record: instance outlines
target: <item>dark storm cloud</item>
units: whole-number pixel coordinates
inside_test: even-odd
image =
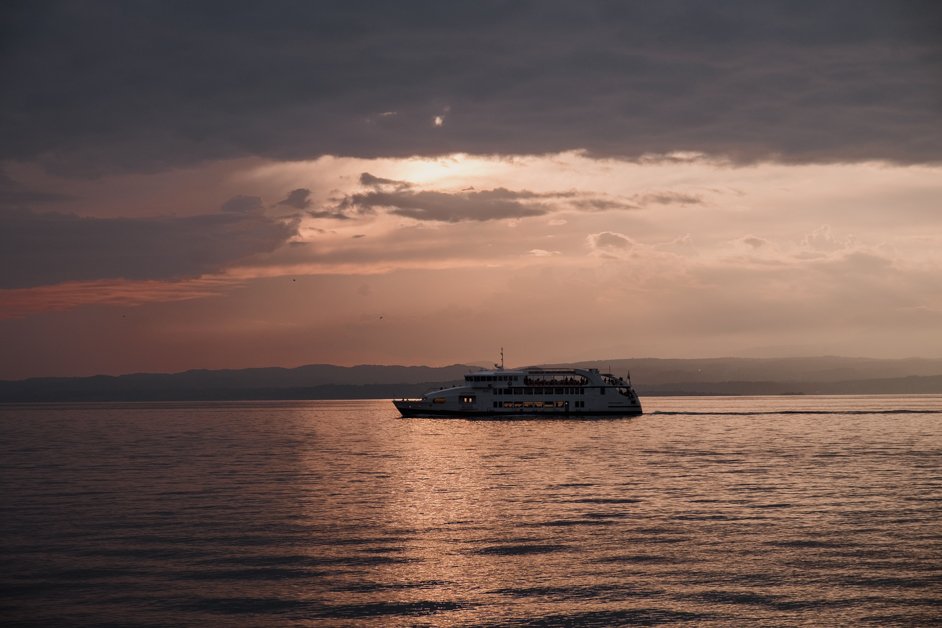
[[[479,154],[542,153],[573,149],[629,158],[673,151],[698,151],[732,160],[837,161],[874,159],[919,162],[942,160],[940,67],[942,63],[942,10],[937,2],[882,0],[705,3],[695,0],[656,2],[437,2],[281,2],[276,4],[215,2],[114,2],[7,2],[0,18],[0,158],[41,161],[53,171],[76,174],[165,169],[201,160],[253,155],[286,160],[332,154],[368,157],[442,154],[457,151]]]
[[[565,210],[588,211],[632,210],[658,204],[697,204],[703,201],[697,196],[668,191],[630,196],[626,199],[600,198],[588,193],[574,190],[549,192],[535,192],[528,190],[511,190],[503,187],[486,190],[475,190],[472,186],[456,192],[415,189],[415,184],[406,181],[383,178],[367,173],[362,173],[359,180],[368,190],[344,197],[334,208],[307,213],[313,217],[350,219],[357,215],[370,214],[377,209],[383,209],[395,214],[421,220],[446,222],[483,221],[532,217]]]
[[[341,220],[350,220],[353,218],[339,210],[314,210],[306,212],[311,218],[321,218]]]
[[[227,212],[244,213],[246,212],[261,211],[264,207],[261,197],[253,196],[238,195],[228,200],[222,207],[222,211]]]
[[[408,190],[386,191],[379,190],[350,195],[338,206],[340,211],[354,210],[360,213],[369,213],[378,208],[386,209],[391,213],[420,220],[446,222],[481,221],[520,218],[542,215],[551,211],[549,207],[536,200],[542,198],[553,198],[557,195],[544,195],[526,191],[513,191],[502,188],[492,190],[452,193],[433,191],[412,191]]]
[[[37,203],[51,203],[68,200],[70,196],[57,193],[46,192],[32,189],[20,183],[0,172],[0,207],[15,207],[24,208]]]
[[[397,189],[406,189],[412,187],[411,183],[404,181],[390,179],[378,177],[366,172],[361,174],[359,181],[362,185],[374,188],[380,188],[391,187]]]
[[[275,221],[257,213],[226,213],[179,217],[139,219],[98,219],[58,213],[40,213],[17,209],[0,209],[0,289],[28,287],[74,281],[121,278],[142,280],[188,278],[221,270],[253,255],[272,251],[286,242],[296,231],[295,224]]]
[[[301,210],[309,208],[311,204],[310,196],[311,192],[308,188],[299,188],[298,189],[292,190],[286,198],[276,203],[276,206],[285,206]]]

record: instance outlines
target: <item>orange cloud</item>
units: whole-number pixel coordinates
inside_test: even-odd
[[[180,301],[217,296],[226,289],[239,284],[239,279],[214,277],[172,282],[154,281],[106,280],[83,282],[73,282],[30,288],[0,290],[0,319],[20,318],[36,312],[62,310],[84,305],[136,306],[147,303]]]

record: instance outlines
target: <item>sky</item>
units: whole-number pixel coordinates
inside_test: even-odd
[[[0,379],[309,364],[443,364],[496,361],[503,346],[509,365],[629,357],[942,356],[942,6],[930,1],[368,2],[4,2],[0,17]]]

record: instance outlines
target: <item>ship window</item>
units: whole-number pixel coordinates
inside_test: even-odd
[[[446,398],[444,397],[436,397],[433,399],[433,403],[438,404],[442,404],[446,403]]]
[[[475,399],[475,396],[471,395],[463,395],[465,396],[461,396],[461,402],[465,404],[467,404],[474,403]]]
[[[605,387],[600,387],[600,393],[601,395],[605,395],[606,394],[606,390]]]

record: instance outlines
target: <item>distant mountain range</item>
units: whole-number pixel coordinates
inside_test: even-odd
[[[0,402],[141,401],[389,398],[418,395],[427,390],[460,382],[465,374],[481,367],[458,364],[444,367],[363,365],[351,367],[317,364],[291,368],[256,368],[233,370],[194,370],[170,374],[138,374],[68,378],[38,378],[0,382]],[[640,395],[845,394],[899,394],[942,393],[942,359],[880,359],[829,357],[804,358],[616,359],[575,363],[582,368],[594,367],[620,375],[629,372]]]
[[[942,359],[909,358],[905,359],[880,359],[825,356],[796,358],[618,359],[577,363],[577,366],[598,368],[622,375],[629,371],[640,394],[656,395],[699,394],[723,395],[766,394],[919,394],[942,393]]]

